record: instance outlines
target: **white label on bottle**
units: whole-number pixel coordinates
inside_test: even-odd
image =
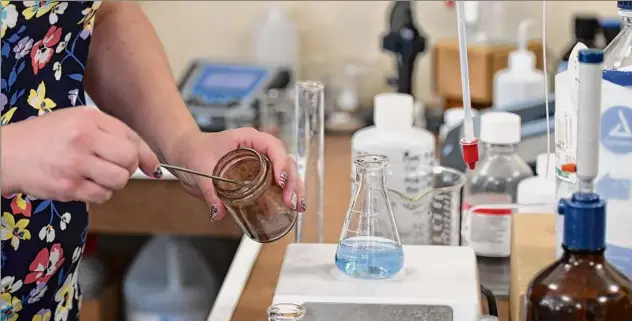
[[[433,180],[433,173],[428,166],[434,164],[434,149],[425,150],[377,147],[371,151],[361,150],[354,148],[352,152],[352,160],[356,155],[371,154],[377,154],[387,156],[389,160],[386,181],[392,208],[398,228],[402,244],[426,245],[431,244],[433,229],[437,229],[433,220],[432,203],[434,194],[430,193],[422,197],[418,197],[432,188]],[[355,175],[355,168],[352,162],[352,175]]]
[[[578,91],[579,84],[578,71],[578,62],[577,53],[579,49],[587,47],[579,42],[573,49],[569,58],[569,66],[566,72],[556,75],[555,82],[556,93],[555,94],[556,103],[555,120],[555,145],[556,165],[555,167],[556,175],[560,180],[575,184],[577,179],[574,170],[569,172],[568,169],[576,167],[577,147]]]
[[[165,314],[146,312],[128,312],[126,320],[129,321],[205,321],[208,317],[208,313],[190,313],[176,314],[168,313],[170,314]]]
[[[464,216],[464,235],[465,245],[472,247],[477,254],[482,256],[499,257],[506,257],[510,255],[511,247],[511,229],[512,209],[492,208],[479,208],[472,212],[470,210],[473,206],[488,204],[507,204],[512,203],[511,196],[504,194],[498,194],[487,193],[483,194],[477,194],[471,197],[464,203],[463,213],[469,213],[469,217]]]

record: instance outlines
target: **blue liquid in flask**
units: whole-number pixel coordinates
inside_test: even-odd
[[[396,242],[380,237],[373,237],[359,236],[343,240],[338,246],[335,261],[337,268],[344,273],[350,276],[361,279],[382,279],[389,278],[395,275],[403,268],[404,262],[404,256],[402,247]]]

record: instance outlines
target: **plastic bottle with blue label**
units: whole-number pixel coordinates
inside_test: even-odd
[[[608,213],[607,222],[607,243],[606,258],[628,276],[632,276],[632,217],[630,210],[632,206],[632,166],[626,166],[632,163],[632,1],[618,1],[619,15],[623,25],[622,30],[604,51],[604,69],[603,73],[599,155],[599,173],[595,183],[597,193],[607,202]],[[578,80],[572,58],[568,70],[556,75],[556,111],[555,120],[556,152],[557,198],[566,198],[576,191],[577,178],[573,172],[577,153],[577,132],[582,129],[577,126],[577,92]],[[563,217],[558,214],[558,231],[563,223]],[[558,241],[564,236],[560,234]]]

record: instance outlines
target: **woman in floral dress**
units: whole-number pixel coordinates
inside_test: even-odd
[[[248,128],[212,133],[201,133],[179,96],[159,41],[151,25],[134,2],[51,1],[1,1],[1,89],[0,100],[2,132],[0,145],[2,187],[1,241],[1,276],[0,311],[1,321],[77,320],[81,301],[77,280],[77,265],[80,261],[88,225],[88,202],[102,203],[108,200],[114,192],[124,187],[131,174],[138,168],[148,175],[162,177],[158,160],[210,173],[218,159],[229,151],[241,146],[250,147],[268,155],[272,162],[277,183],[284,188],[284,202],[302,212],[305,208],[303,185],[297,175],[294,162],[289,159],[281,142],[267,134]],[[210,221],[223,218],[225,209],[213,191],[212,181],[201,180],[182,180],[184,189],[208,202]],[[84,87],[103,111],[85,106]]]

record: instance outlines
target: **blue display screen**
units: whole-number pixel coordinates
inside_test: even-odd
[[[191,91],[191,95],[198,98],[209,104],[226,104],[231,102],[240,101],[251,95],[255,89],[263,83],[269,71],[261,67],[243,66],[203,65],[199,74],[199,78],[195,81]]]

